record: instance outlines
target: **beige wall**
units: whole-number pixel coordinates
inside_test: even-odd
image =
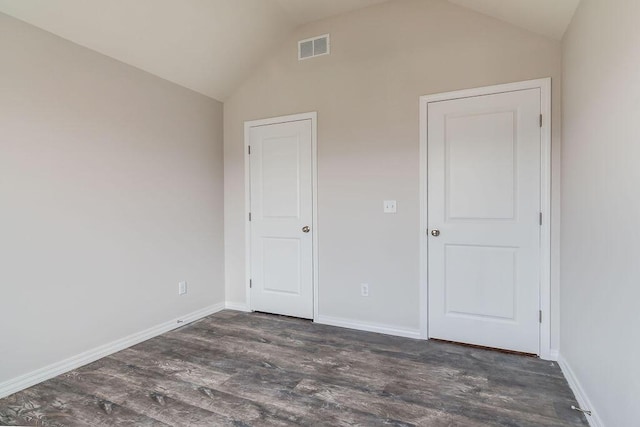
[[[244,304],[245,290],[243,121],[309,111],[318,111],[319,305],[320,315],[411,330],[419,329],[419,185],[418,96],[427,94],[546,77],[553,77],[554,138],[553,143],[554,181],[554,226],[559,220],[559,190],[561,45],[556,42],[440,0],[403,0],[390,2],[301,27],[225,103],[225,252],[227,301]],[[331,55],[298,62],[296,54],[297,40],[325,33],[331,33]],[[558,291],[557,282],[558,235],[554,227],[554,277],[552,322],[557,326]],[[385,216],[381,209],[384,198],[398,200],[398,214]],[[360,297],[359,283],[370,283],[370,297]],[[554,334],[553,343],[557,348],[557,338]]]
[[[562,214],[561,353],[574,373],[589,400],[588,404],[605,426],[638,426],[638,404],[640,400],[640,368],[638,362],[640,351],[640,227],[640,35],[640,3],[636,0],[582,0],[563,43],[564,80],[563,105],[564,119],[562,177]]]
[[[223,268],[223,185],[222,104],[213,100],[66,41],[0,13],[0,384],[4,381],[191,312],[224,301]],[[188,280],[188,296],[177,297],[177,282]]]

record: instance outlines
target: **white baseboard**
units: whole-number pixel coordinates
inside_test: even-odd
[[[80,367],[149,339],[178,328],[224,309],[225,303],[219,303],[196,311],[117,340],[84,352],[66,359],[1,383],[0,384],[0,398],[2,398],[72,370]]]
[[[228,302],[228,300],[225,304],[225,309],[234,310],[236,311],[249,312],[251,311],[245,303],[240,303]]]
[[[550,349],[548,355],[547,354],[545,358],[544,356],[546,355],[541,355],[541,358],[544,360],[555,361],[557,362],[559,357],[559,351],[556,349]]]
[[[585,391],[581,385],[577,377],[564,357],[560,354],[558,357],[558,363],[570,387],[574,393],[580,407],[580,408],[591,411],[591,416],[585,414],[588,422],[591,427],[604,427],[604,424],[599,416]]]
[[[315,317],[314,322],[320,324],[341,327],[363,331],[378,333],[416,339],[420,339],[420,332],[418,329],[400,328],[392,326],[378,324],[358,321],[321,315]]]

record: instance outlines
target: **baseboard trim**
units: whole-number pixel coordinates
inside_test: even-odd
[[[71,357],[9,380],[0,384],[0,399],[72,370],[93,362],[99,359],[137,344],[220,311],[225,308],[225,303],[218,303],[204,308],[130,335]]]
[[[585,415],[590,426],[593,427],[604,427],[604,424],[595,409],[593,405],[574,372],[567,361],[560,353],[558,359],[558,363],[570,387],[574,393],[579,405],[582,409],[591,410],[591,416]]]
[[[556,349],[551,349],[548,354],[548,357],[540,357],[544,360],[555,361],[557,362],[559,358],[559,351]]]
[[[225,304],[225,309],[233,310],[236,311],[249,312],[251,311],[248,306],[244,303],[240,303],[230,302],[227,301]]]
[[[383,334],[416,339],[420,339],[420,331],[416,329],[400,328],[392,326],[373,323],[357,321],[352,320],[321,315],[317,315],[314,320],[315,323],[346,328],[363,331],[379,333]]]

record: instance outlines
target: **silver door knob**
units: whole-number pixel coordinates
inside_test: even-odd
[[[310,227],[309,226],[306,226],[302,227],[302,230],[304,233],[308,233],[310,231]]]
[[[440,230],[436,229],[432,229],[434,230],[431,230],[431,235],[435,237],[438,237],[440,234]]]

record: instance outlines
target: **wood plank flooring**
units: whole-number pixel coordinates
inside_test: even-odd
[[[587,426],[584,416],[570,409],[576,402],[556,363],[520,356],[438,342],[413,340],[314,324],[308,321],[264,314],[223,311],[0,400],[0,425],[81,426],[290,426],[294,425],[329,426]]]

